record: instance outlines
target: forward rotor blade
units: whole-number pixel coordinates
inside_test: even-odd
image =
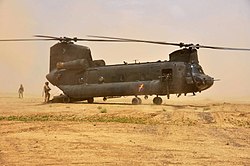
[[[224,47],[210,46],[201,45],[197,45],[197,48],[205,48],[212,49],[225,50],[229,50],[244,51],[250,51],[250,48],[236,48]]]
[[[182,43],[175,43],[163,42],[157,41],[141,40],[134,39],[122,38],[112,37],[102,36],[88,35],[88,37],[93,37],[98,38],[109,39],[118,40],[126,42],[136,42],[149,43],[153,44],[168,45],[179,46],[181,47],[185,45]]]
[[[170,45],[182,47],[190,47],[195,49],[202,48],[213,49],[224,50],[228,50],[245,51],[250,51],[250,48],[238,48],[224,47],[210,46],[195,44],[197,45],[192,44],[176,43],[163,42],[157,41],[141,40],[134,39],[122,38],[112,37],[102,36],[88,35],[88,37],[102,38],[105,39],[112,39],[121,40],[125,42],[139,42],[155,44],[168,45]]]

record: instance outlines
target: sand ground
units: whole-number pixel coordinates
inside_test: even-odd
[[[143,104],[134,106],[130,104],[131,98],[112,99],[105,102],[98,98],[95,104],[88,104],[84,102],[65,104],[42,104],[42,98],[34,96],[26,96],[22,100],[13,95],[0,94],[0,165],[96,165],[243,165],[245,166],[250,165],[250,100],[223,101],[194,98],[182,98],[167,100],[164,104],[159,106],[151,104],[153,99],[143,100]]]

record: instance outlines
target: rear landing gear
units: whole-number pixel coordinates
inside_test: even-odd
[[[70,103],[71,101],[72,100],[68,97],[64,97],[63,99],[63,103]]]
[[[162,103],[162,98],[157,96],[157,98],[156,96],[153,100],[153,103],[157,105],[161,105]]]
[[[142,100],[138,97],[136,97],[132,99],[132,104],[134,105],[138,105],[142,103]]]
[[[91,104],[94,102],[94,98],[91,98],[87,99],[87,102]]]

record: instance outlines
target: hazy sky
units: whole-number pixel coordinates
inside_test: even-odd
[[[30,38],[36,34],[50,35],[59,37],[64,36],[84,38],[88,35],[99,35],[172,42],[198,43],[206,45],[236,47],[246,47],[250,48],[250,0],[244,0],[147,0],[0,0],[0,39],[13,38]],[[20,84],[23,83],[27,93],[33,93],[40,94],[45,80],[45,76],[48,72],[49,56],[49,48],[57,42],[18,42],[0,43],[0,66],[1,80],[0,92],[16,92]],[[199,56],[200,63],[207,74],[222,80],[217,82],[209,89],[203,92],[200,96],[212,96],[235,97],[250,96],[250,52],[236,51],[226,51],[199,49]],[[132,62],[136,59],[143,62],[162,60],[168,59],[168,54],[177,49],[179,49],[171,46],[166,46],[136,43],[131,43],[127,44],[121,43],[100,43],[78,42],[91,48],[93,59],[105,59],[106,63],[111,64],[122,63],[123,61]],[[57,92],[55,89],[53,93]]]

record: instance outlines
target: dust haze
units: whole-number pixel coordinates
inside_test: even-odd
[[[184,97],[176,99],[174,94],[170,100],[164,100],[162,105],[152,105],[152,95],[140,105],[130,105],[132,97],[109,100],[104,103],[101,98],[97,98],[93,104],[83,103],[63,103],[43,104],[41,94],[46,75],[49,69],[49,48],[58,41],[51,41],[39,42],[0,42],[0,136],[0,165],[66,165],[250,165],[249,151],[250,147],[249,133],[250,129],[250,86],[250,52],[198,49],[199,60],[206,74],[221,80],[216,82],[211,88],[194,97]],[[171,42],[182,42],[215,46],[242,47],[250,48],[250,0],[209,0],[174,0],[83,0],[0,0],[0,39],[23,38],[30,38],[36,34],[56,36],[61,37],[65,36],[83,38],[87,35],[98,35]],[[136,60],[142,62],[148,62],[168,59],[168,54],[180,48],[167,46],[137,43],[113,43],[77,42],[91,48],[93,59],[104,59],[108,65],[126,62],[132,63]],[[20,100],[17,93],[19,84],[23,84],[25,89],[24,98]],[[51,95],[56,95],[61,92],[51,85],[52,89]]]
[[[86,1],[74,0],[70,1],[62,0],[56,0],[52,1],[46,0],[41,1],[37,0],[0,0],[0,39],[15,38],[31,38],[34,34],[39,34],[57,36],[64,36],[84,38],[88,35],[97,35],[123,37],[139,39],[173,42],[197,43],[206,45],[236,47],[250,47],[250,6],[249,1],[245,0],[234,1],[230,0],[213,1],[197,0],[185,1],[179,0],[175,1],[155,0],[133,1],[123,0],[117,1],[113,0],[109,1],[101,0]],[[48,72],[49,56],[49,48],[57,42],[0,42],[0,59],[1,85],[0,92],[16,93],[19,84],[24,84],[26,93],[39,94],[45,80],[45,76]],[[250,57],[249,52],[231,51],[223,51],[200,49],[199,54],[200,63],[203,67],[205,73],[221,81],[216,82],[211,88],[198,95],[205,97],[235,98],[244,97],[249,97],[250,93],[250,65],[249,67]],[[168,59],[168,54],[179,48],[164,46],[135,43],[88,43],[81,42],[77,43],[91,47],[93,59],[104,59],[107,64],[112,64],[121,63],[125,61],[132,63],[135,59],[144,62],[162,60]],[[57,93],[56,87],[53,87],[54,93]]]

